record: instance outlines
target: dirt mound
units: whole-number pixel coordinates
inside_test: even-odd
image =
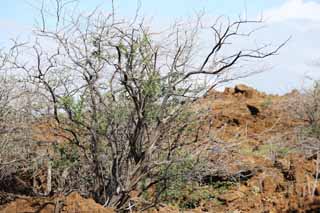
[[[198,111],[206,111],[205,120],[207,120],[202,128],[202,132],[200,140],[200,146],[206,145],[212,154],[209,156],[210,160],[215,168],[217,167],[217,162],[221,162],[220,167],[224,167],[230,173],[229,176],[240,171],[256,173],[262,165],[272,163],[276,158],[289,153],[295,148],[297,139],[295,132],[297,128],[303,124],[303,122],[293,118],[291,112],[287,109],[294,94],[289,94],[284,96],[270,95],[259,92],[252,88],[244,85],[238,85],[233,88],[226,88],[223,92],[215,91],[211,92],[208,96],[200,100],[193,105],[193,110]]]
[[[72,213],[80,212],[83,213],[112,213],[115,211],[109,208],[105,208],[97,203],[91,199],[86,199],[82,197],[77,193],[74,192],[67,196],[58,196],[51,198],[39,198],[21,197],[1,208],[0,207],[0,212],[7,213],[18,213],[27,212],[50,213],[61,212]]]
[[[212,212],[320,212],[320,185],[317,179],[317,164],[316,159],[307,159],[304,155],[300,154],[299,143],[296,132],[298,128],[302,126],[304,122],[295,118],[290,110],[291,100],[300,94],[296,90],[283,96],[269,95],[257,91],[245,85],[238,85],[233,88],[226,88],[223,92],[213,91],[206,97],[198,101],[194,106],[196,110],[208,110],[207,120],[210,125],[203,127],[203,131],[212,136],[202,138],[203,143],[209,146],[212,151],[209,163],[216,172],[210,177],[215,180],[224,181],[232,179],[237,179],[237,186],[215,197],[220,203],[215,205],[211,202],[206,202],[202,208]]]
[[[306,160],[300,155],[291,155],[286,158],[278,161],[272,166],[263,168],[262,172],[257,174],[249,180],[228,192],[219,196],[218,198],[223,204],[226,211],[255,212],[303,212],[307,211],[312,212],[316,209],[320,209],[319,201],[320,201],[319,193],[320,185],[314,178],[316,171],[315,161]]]
[[[239,85],[234,88],[226,88],[224,92],[220,92],[214,91],[205,98],[201,100],[196,104],[196,108],[201,109],[208,109],[210,112],[208,118],[211,122],[214,131],[219,133],[219,137],[227,141],[235,138],[244,137],[251,139],[255,142],[259,143],[258,137],[261,136],[268,137],[277,133],[282,133],[290,131],[295,127],[300,124],[300,121],[293,119],[291,115],[288,112],[288,102],[291,96],[289,95],[284,96],[268,95],[264,93],[261,93],[245,85]],[[259,138],[263,142],[263,138]],[[216,130],[221,130],[220,132]]]

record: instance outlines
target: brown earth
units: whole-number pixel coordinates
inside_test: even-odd
[[[203,98],[192,105],[192,109],[196,112],[205,111],[203,119],[206,123],[201,129],[201,136],[197,146],[206,148],[209,159],[208,165],[212,167],[208,172],[208,178],[218,178],[222,181],[232,178],[236,180],[237,184],[226,191],[216,196],[215,201],[203,201],[199,207],[185,212],[231,212],[235,213],[250,212],[320,212],[320,184],[315,179],[317,171],[316,160],[315,156],[307,157],[302,153],[297,132],[304,122],[293,117],[291,107],[293,107],[291,100],[300,95],[295,91],[283,96],[271,95],[264,94],[244,85],[239,85],[234,88],[226,88],[224,92],[213,91],[207,97]],[[0,208],[0,212],[34,212],[42,208],[41,212],[53,212],[59,208],[64,212],[112,212],[112,210],[104,208],[90,199],[85,199],[75,192],[67,196],[47,198],[18,198],[13,202]],[[148,212],[180,212],[177,208],[164,205],[157,210],[151,210]],[[43,127],[39,126],[38,131],[43,132]],[[54,140],[54,136],[50,136],[50,140]]]
[[[215,140],[202,138],[205,144],[212,144],[212,148],[221,143],[225,143],[220,147],[225,147],[228,143],[232,148],[220,154],[215,153],[209,156],[213,167],[222,166],[226,176],[231,176],[242,171],[242,181],[238,181],[238,186],[234,187],[216,198],[222,203],[214,206],[211,201],[204,204],[201,209],[208,212],[320,212],[320,185],[315,178],[317,170],[315,156],[307,158],[301,152],[297,131],[305,123],[294,117],[291,109],[293,101],[299,94],[296,90],[284,96],[269,95],[262,93],[244,85],[239,85],[234,88],[226,88],[224,92],[213,92],[195,104],[195,109],[209,109],[209,114],[206,119],[210,120],[212,127],[203,127],[208,133],[214,135]],[[220,165],[217,161],[221,161]]]
[[[67,213],[111,213],[115,212],[112,209],[106,208],[98,204],[92,199],[86,199],[81,197],[78,193],[74,192],[67,196],[58,196],[50,198],[37,198],[21,197],[17,199],[13,202],[0,208],[0,213],[25,213],[29,212],[46,213],[54,213],[58,212]]]

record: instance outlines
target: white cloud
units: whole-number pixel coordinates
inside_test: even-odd
[[[280,22],[292,20],[302,20],[307,21],[316,22],[320,21],[320,3],[314,2],[316,1],[294,0],[287,0],[284,4],[279,7],[268,10],[264,12],[264,16],[268,22]]]
[[[268,42],[272,41],[276,44],[285,40],[290,36],[292,37],[285,47],[280,50],[279,55],[268,59],[265,61],[272,66],[272,69],[262,74],[245,79],[244,80],[247,84],[266,92],[283,94],[282,93],[287,92],[291,89],[296,88],[300,89],[305,86],[309,86],[307,81],[305,81],[306,75],[310,76],[317,80],[320,79],[319,66],[310,66],[310,64],[315,62],[320,59],[319,51],[320,47],[320,43],[317,42],[320,32],[320,0],[284,0],[282,3],[274,8],[265,10],[263,15],[268,27],[257,32],[255,39]]]

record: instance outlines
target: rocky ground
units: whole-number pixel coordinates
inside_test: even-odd
[[[320,212],[320,184],[317,180],[319,163],[315,154],[311,152],[306,153],[300,139],[299,132],[304,122],[295,117],[292,109],[294,105],[292,100],[296,99],[299,94],[295,91],[283,96],[277,96],[264,94],[244,85],[239,85],[234,88],[228,88],[223,92],[212,92],[206,97],[193,104],[192,110],[199,111],[204,110],[208,112],[204,118],[208,123],[200,129],[203,133],[197,146],[206,148],[208,155],[208,165],[212,165],[212,170],[208,171],[207,179],[223,182],[233,182],[232,186],[216,194],[213,198],[201,201],[197,207],[183,212],[232,212],[236,213],[247,212]],[[12,202],[0,207],[0,212],[40,212],[44,213],[55,212],[112,212],[112,210],[104,208],[90,199],[86,199],[74,192],[67,196],[57,196],[50,198],[40,198],[18,197]],[[163,205],[159,209],[150,210],[150,212],[179,212],[178,207]],[[208,187],[205,180],[202,187]]]

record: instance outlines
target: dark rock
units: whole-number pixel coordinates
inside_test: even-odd
[[[257,107],[247,104],[247,107],[250,112],[251,115],[253,116],[257,116],[260,112],[260,111]]]

